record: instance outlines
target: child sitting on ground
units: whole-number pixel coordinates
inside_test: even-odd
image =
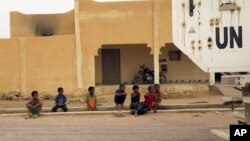
[[[150,111],[154,108],[154,112],[156,112],[156,108],[153,107],[155,107],[156,103],[157,97],[155,93],[155,89],[154,86],[149,86],[148,89],[148,93],[144,95],[146,96],[144,96],[145,100],[144,103],[148,111]]]
[[[167,99],[165,95],[161,92],[160,87],[160,85],[158,84],[156,84],[154,85],[155,91],[157,98],[155,106],[155,109],[158,109],[160,102],[161,104],[162,99]]]
[[[43,104],[38,98],[38,91],[33,91],[31,94],[32,97],[30,99],[26,104],[26,105],[28,112],[28,116],[25,118],[32,118],[30,117],[35,118],[41,115],[40,114],[40,113],[42,109],[42,104]]]
[[[64,112],[67,112],[67,106],[66,101],[67,103],[67,97],[62,93],[64,93],[64,89],[61,87],[59,87],[58,90],[58,94],[55,98],[55,105],[52,109],[52,112],[57,112],[57,111],[58,108],[62,108]]]
[[[144,98],[145,98],[144,102],[139,102],[137,106],[137,109],[138,115],[142,115],[148,112],[149,111],[150,111],[155,107],[157,96],[156,97],[154,86],[149,86],[148,88],[148,92],[149,93],[145,94]]]
[[[89,93],[85,95],[85,101],[87,105],[89,111],[95,111],[96,109],[96,95],[94,94],[95,92],[95,88],[92,86],[91,85],[88,89]]]
[[[125,84],[120,84],[119,87],[119,89],[115,91],[114,101],[116,105],[117,109],[119,106],[123,107],[127,94],[125,91]]]
[[[138,114],[138,105],[140,101],[140,99],[139,86],[135,85],[134,85],[132,89],[133,89],[133,92],[131,94],[131,100],[130,109],[133,111],[130,113],[135,114],[136,117]]]

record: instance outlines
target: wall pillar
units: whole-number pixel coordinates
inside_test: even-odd
[[[159,49],[159,2],[158,0],[154,0],[153,3],[153,45],[154,61],[154,82],[155,84],[159,84],[159,52],[160,54]]]
[[[209,77],[210,75],[209,82],[210,87],[211,86],[215,85],[215,73],[214,72],[210,72]]]
[[[25,59],[26,61],[25,56],[25,38],[20,38],[20,68],[21,84],[21,93],[22,95],[27,94],[27,82],[26,78],[27,80],[26,73],[26,63]]]
[[[95,86],[95,51],[93,49],[95,45],[91,46],[87,46],[83,47],[83,65],[85,66],[82,75],[83,73],[83,89],[86,90],[90,86]]]
[[[77,87],[78,89],[82,89],[83,88],[82,67],[82,57],[81,42],[80,29],[80,25],[79,8],[79,4],[78,0],[75,0],[75,4],[74,2],[75,7],[74,11],[75,17],[75,28],[76,44],[76,66],[77,82]]]

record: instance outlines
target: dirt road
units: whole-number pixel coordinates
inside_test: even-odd
[[[209,113],[159,113],[155,114],[151,113],[147,115],[136,117],[129,115],[118,118],[111,115],[79,116],[81,115],[71,116],[46,116],[35,119],[31,119],[25,120],[24,117],[0,117],[0,141],[223,141],[210,133],[210,130],[214,128],[227,128],[229,124],[235,122],[231,112],[224,112],[220,113],[216,112],[211,112]]]

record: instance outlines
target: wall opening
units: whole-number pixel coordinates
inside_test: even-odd
[[[139,69],[140,65],[144,64],[152,70],[153,70],[153,55],[150,54],[151,50],[147,45],[148,44],[112,44],[108,45],[102,45],[102,46],[98,51],[98,56],[95,57],[95,77],[96,85],[107,85],[123,83],[132,84],[132,81],[134,77],[137,73]],[[118,61],[118,57],[103,57],[103,50],[104,52],[108,50],[114,50],[119,50],[120,54],[120,61],[119,61]],[[119,66],[116,66],[119,64],[118,62],[120,62],[120,82],[117,78],[110,78],[114,80],[107,80],[111,82],[113,81],[113,83],[106,83],[107,81],[102,79],[105,79],[110,75],[106,73],[117,73],[113,76],[119,76],[119,72],[117,72]],[[112,70],[112,69],[116,70],[116,72],[108,71],[107,70]],[[102,64],[104,63],[108,65],[108,66]],[[107,75],[108,76],[103,76],[103,75]],[[106,71],[102,70],[106,69]],[[108,55],[107,53],[106,56]],[[119,55],[114,55],[117,56]],[[109,67],[107,68],[104,67]]]

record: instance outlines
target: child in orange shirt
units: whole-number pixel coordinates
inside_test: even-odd
[[[96,89],[92,86],[91,85],[88,89],[89,93],[85,95],[85,100],[89,111],[95,111],[96,109],[96,102],[97,104],[96,99],[96,95],[94,94],[95,90]]]

